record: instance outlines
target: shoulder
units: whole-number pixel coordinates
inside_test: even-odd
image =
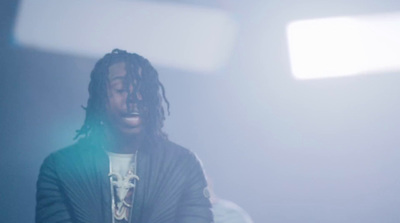
[[[49,166],[54,166],[69,163],[78,159],[85,156],[85,154],[89,154],[93,147],[89,142],[87,139],[81,139],[75,143],[71,145],[55,151],[48,155],[44,160],[42,166],[51,165]]]
[[[181,162],[185,161],[192,162],[200,162],[200,161],[197,155],[192,151],[180,145],[168,140],[165,140],[162,144],[163,156],[168,157],[172,159],[178,160]]]
[[[82,153],[84,153],[92,147],[90,143],[87,139],[80,139],[80,140],[71,145],[65,147],[58,150],[57,150],[49,155],[49,157],[53,157],[58,158],[73,156]]]
[[[158,148],[152,151],[151,156],[152,162],[154,166],[158,166],[166,170],[170,170],[178,174],[185,175],[200,174],[203,170],[203,166],[200,160],[195,153],[188,149],[182,146],[168,140],[164,140],[158,144]]]
[[[186,148],[173,142],[168,140],[164,140],[161,144],[163,149],[167,152],[176,154],[181,155],[189,155],[194,154],[193,152]]]

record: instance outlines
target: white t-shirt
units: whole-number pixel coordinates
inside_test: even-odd
[[[131,161],[135,154],[122,154],[110,152],[107,152],[107,153],[109,157],[111,169],[109,170],[113,173],[118,173],[122,176],[125,176],[128,172],[132,163]]]
[[[110,165],[110,179],[112,195],[112,205],[114,220],[114,222],[128,222],[131,209],[133,202],[133,195],[136,182],[139,179],[136,174],[136,154],[121,154],[117,153],[107,152],[109,157]]]

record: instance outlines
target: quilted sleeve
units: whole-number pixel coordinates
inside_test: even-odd
[[[177,216],[177,222],[182,223],[208,223],[213,222],[213,215],[211,209],[210,196],[208,191],[207,184],[201,163],[197,157],[193,154],[190,154],[190,157],[186,160],[185,164],[186,178],[185,186],[185,190],[180,200],[179,205]]]
[[[72,222],[65,196],[62,191],[56,169],[56,163],[54,155],[49,155],[44,161],[41,167],[37,183],[36,204],[35,223],[53,223],[60,222],[67,223]]]

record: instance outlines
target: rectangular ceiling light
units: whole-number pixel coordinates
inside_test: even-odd
[[[115,0],[84,0],[80,1],[72,0],[21,0],[14,35],[17,44],[53,52],[81,55],[98,58],[115,48],[119,48],[138,53],[149,59],[154,64],[186,70],[201,72],[213,71],[223,66],[228,59],[232,50],[237,29],[237,25],[229,14],[221,10],[177,4],[154,3],[139,1]]]
[[[323,78],[393,71],[400,71],[400,13],[391,13],[366,16],[343,17],[298,21],[290,23],[287,27],[287,34],[292,72],[297,79],[306,79]]]

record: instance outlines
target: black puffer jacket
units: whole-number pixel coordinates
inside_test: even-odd
[[[109,162],[108,157],[104,150],[90,143],[89,139],[82,139],[78,143],[49,155],[42,165],[37,184],[36,223],[60,222],[83,223],[112,223],[110,182],[108,177],[109,169]],[[130,223],[209,223],[213,221],[207,186],[201,164],[194,154],[188,150],[169,141],[165,141],[155,148],[138,151],[137,175],[141,178],[137,183],[132,216]]]

